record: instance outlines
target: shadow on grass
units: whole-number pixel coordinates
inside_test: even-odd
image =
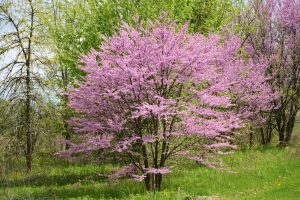
[[[82,179],[73,177],[69,181],[69,175],[64,177],[53,177],[53,179],[48,179],[42,178],[38,179],[34,182],[31,181],[29,185],[25,185],[20,183],[13,183],[16,184],[20,184],[21,187],[10,187],[4,195],[9,199],[66,199],[70,198],[97,199],[127,199],[129,195],[141,194],[145,193],[144,185],[142,183],[137,185],[131,181],[125,181],[127,180],[113,182],[109,183],[102,180],[93,181],[92,179],[86,180]],[[61,181],[61,185],[59,185],[59,181]]]
[[[142,194],[144,191],[138,187],[136,189],[132,190],[133,185],[132,187],[131,185],[131,190],[126,190],[123,184],[117,184],[115,185],[108,185],[102,186],[99,188],[90,185],[82,186],[73,186],[69,188],[65,188],[63,189],[59,188],[46,191],[42,193],[36,193],[33,197],[36,199],[43,197],[57,197],[58,199],[75,198],[80,198],[87,197],[97,199],[112,199],[110,198],[117,199],[128,199],[128,195]]]
[[[14,180],[0,180],[0,187],[10,187],[31,186],[48,186],[55,185],[60,186],[64,185],[73,184],[82,181],[92,181],[103,182],[106,178],[98,176],[97,174],[87,174],[79,175],[75,174],[59,175],[54,175],[48,176],[44,174],[42,175],[33,175],[22,179]]]

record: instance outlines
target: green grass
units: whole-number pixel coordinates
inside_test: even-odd
[[[269,148],[267,149],[240,151],[233,155],[225,157],[225,163],[234,173],[200,167],[193,163],[184,163],[172,173],[166,176],[163,182],[163,188],[161,192],[154,193],[145,191],[143,183],[126,180],[108,182],[96,174],[101,173],[107,173],[111,171],[113,167],[112,165],[97,166],[92,164],[86,165],[72,164],[65,162],[54,160],[44,160],[36,161],[37,165],[33,173],[29,175],[19,172],[13,172],[6,177],[0,180],[0,199],[147,199],[151,200],[160,199],[235,199],[283,199],[300,200],[300,156],[292,149],[283,149]]]

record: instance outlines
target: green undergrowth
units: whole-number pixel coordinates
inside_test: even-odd
[[[227,167],[230,171],[212,169],[197,166],[194,162],[183,163],[178,167],[173,169],[173,173],[166,175],[163,181],[163,189],[159,192],[146,192],[143,183],[136,182],[129,180],[122,180],[109,182],[97,174],[108,173],[114,169],[113,165],[107,164],[98,166],[94,164],[76,164],[54,159],[41,159],[36,161],[36,165],[32,173],[29,175],[23,172],[13,172],[0,179],[0,199],[150,199],[183,199],[187,200],[191,199],[208,199],[212,200],[223,199],[283,199],[300,200],[300,156],[291,148],[284,149],[270,148],[266,149],[262,149],[239,151],[232,155],[224,157],[224,161]]]

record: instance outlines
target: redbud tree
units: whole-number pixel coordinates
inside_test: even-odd
[[[279,145],[284,145],[289,144],[292,134],[295,122],[296,116],[300,108],[299,100],[300,96],[300,10],[300,0],[253,0],[251,10],[247,12],[243,18],[246,23],[250,28],[246,28],[245,34],[245,43],[249,52],[253,55],[267,58],[271,63],[268,69],[268,74],[271,78],[270,81],[275,85],[274,89],[278,92],[279,96],[274,103],[275,109],[270,112],[268,116],[268,125],[263,129],[261,129],[261,139],[263,144],[270,142],[273,130],[274,128],[278,133]]]
[[[170,172],[179,159],[185,158],[210,167],[220,167],[217,155],[230,153],[236,147],[232,142],[233,132],[242,127],[247,116],[251,116],[263,109],[269,109],[269,102],[273,97],[264,75],[267,63],[258,59],[242,59],[238,52],[241,45],[239,38],[233,36],[226,40],[215,34],[211,34],[207,37],[199,34],[188,34],[186,25],[178,29],[174,23],[161,19],[157,21],[142,22],[133,27],[124,23],[117,34],[109,38],[103,37],[105,43],[100,46],[99,50],[93,50],[82,58],[83,69],[87,74],[84,81],[76,88],[71,90],[69,105],[79,114],[69,122],[77,133],[81,133],[80,142],[71,145],[70,149],[60,153],[61,156],[76,157],[81,155],[88,156],[96,152],[99,157],[103,159],[116,158],[122,167],[107,178],[112,179],[124,177],[129,177],[138,181],[145,181],[146,190],[160,190],[162,181],[162,176]],[[239,102],[239,109],[234,102]],[[243,91],[247,95],[241,96]]]

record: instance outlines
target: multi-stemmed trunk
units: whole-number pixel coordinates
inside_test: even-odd
[[[270,144],[270,143],[272,139],[273,131],[274,127],[272,121],[273,123],[272,118],[272,113],[273,112],[269,113],[269,117],[266,125],[265,126],[260,128],[261,142],[262,145],[266,145]]]
[[[145,180],[145,184],[147,192],[148,191],[159,191],[161,188],[162,178],[162,174],[147,174]]]
[[[296,121],[295,117],[296,119],[296,113],[293,113],[291,117],[287,123],[286,131],[286,135],[284,139],[285,144],[289,144],[291,139],[293,128],[294,130],[295,119]]]
[[[287,115],[284,111],[282,112],[278,112],[277,115],[278,115],[276,119],[278,133],[279,135],[279,146],[285,146],[289,144],[290,142],[293,130],[295,124],[296,116],[298,109],[294,109],[298,107],[296,106],[290,105],[289,113]]]

